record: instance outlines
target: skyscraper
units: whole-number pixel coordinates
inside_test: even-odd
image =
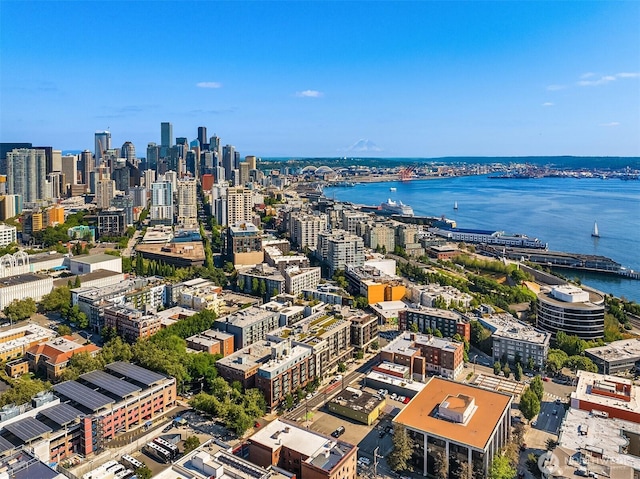
[[[131,163],[135,165],[136,163],[136,156],[135,147],[132,142],[126,141],[123,145],[121,149],[121,157],[124,158]]]
[[[95,165],[94,160],[89,150],[84,150],[80,155],[80,160],[82,175],[82,183],[88,186],[90,183],[90,174],[94,169]]]
[[[177,222],[184,226],[192,226],[197,225],[197,185],[195,179],[186,179],[184,180],[179,180],[177,186]]]
[[[94,154],[95,158],[95,165],[100,166],[103,161],[103,155],[105,151],[111,149],[111,133],[108,131],[97,131],[95,134],[95,150]]]
[[[158,161],[160,157],[160,147],[157,146],[156,143],[150,142],[152,143],[148,143],[146,157],[146,165],[147,169],[151,169],[155,170],[157,167]]]
[[[201,149],[203,145],[207,144],[207,131],[206,127],[202,126],[198,128],[198,134],[197,139],[199,140]]]
[[[173,125],[170,123],[165,121],[160,124],[160,158],[166,158],[169,154],[169,150],[173,142]]]
[[[22,195],[24,203],[34,202],[39,199],[44,199],[45,195],[46,167],[46,155],[44,150],[40,149],[15,149],[7,154],[7,193]]]
[[[225,178],[230,179],[232,176],[232,172],[235,167],[235,150],[234,146],[230,145],[226,145],[223,147],[222,160],[222,165],[225,171]]]

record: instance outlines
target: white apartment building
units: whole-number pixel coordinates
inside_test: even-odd
[[[285,270],[284,274],[285,280],[285,292],[294,295],[301,294],[306,289],[313,290],[319,285],[321,277],[321,267],[302,268],[296,267],[292,267]]]
[[[237,224],[242,222],[251,223],[253,216],[253,192],[250,190],[243,187],[233,187],[226,190],[226,221],[225,225]]]
[[[15,226],[11,226],[6,224],[0,224],[0,246],[6,246],[17,241],[17,230]]]
[[[312,215],[310,214],[298,213],[292,215],[290,222],[290,234],[291,240],[301,249],[307,247],[314,250],[317,246],[318,240],[318,234],[327,230],[328,222],[328,218],[326,214]]]
[[[152,225],[161,224],[165,224],[169,225],[173,223],[174,210],[173,199],[173,187],[172,182],[168,180],[158,181],[151,184],[151,195],[150,218]]]

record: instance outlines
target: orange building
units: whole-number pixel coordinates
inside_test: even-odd
[[[102,349],[93,344],[83,345],[74,341],[72,336],[59,337],[33,347],[26,351],[26,356],[31,370],[45,374],[48,381],[55,381],[68,365],[69,361],[73,355],[84,352],[94,356]]]
[[[65,211],[63,207],[58,205],[55,205],[47,210],[47,226],[54,226],[58,224],[63,224],[65,220]]]

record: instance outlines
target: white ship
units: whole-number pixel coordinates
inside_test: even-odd
[[[396,202],[388,198],[387,202],[381,203],[380,207],[382,214],[395,215],[413,216],[414,214],[412,207],[404,204],[400,201]]]

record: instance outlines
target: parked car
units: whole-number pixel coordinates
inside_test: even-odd
[[[561,404],[561,401],[558,397],[555,402],[558,406],[559,405]]]
[[[334,431],[333,431],[331,435],[336,438],[340,437],[345,432],[345,428],[344,426],[340,426]]]
[[[402,402],[405,404],[408,404],[409,403],[411,398],[407,397],[405,397]]]
[[[371,462],[369,458],[365,457],[359,457],[358,459],[358,463],[364,466],[366,466],[370,465]]]
[[[395,400],[399,397],[398,396],[396,393],[393,393],[390,395],[390,399]]]
[[[405,396],[400,396],[396,399],[400,402],[404,402],[405,398]]]

